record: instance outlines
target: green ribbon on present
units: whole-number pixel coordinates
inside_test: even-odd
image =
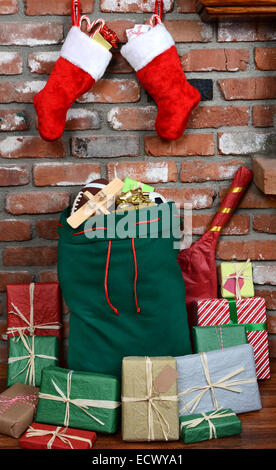
[[[239,324],[238,318],[237,311],[236,299],[227,299],[228,301],[229,307],[230,319],[232,324]],[[266,322],[264,323],[246,323],[244,324],[246,331],[263,331],[267,330],[267,324]]]

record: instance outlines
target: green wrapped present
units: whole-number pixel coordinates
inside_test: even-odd
[[[248,343],[245,325],[234,325],[229,324],[225,325],[203,326],[197,326],[193,327],[192,331],[193,335],[194,349],[196,353],[207,352],[213,350],[217,350]]]
[[[41,380],[41,375],[44,368],[58,365],[59,361],[59,339],[55,336],[26,336],[21,333],[19,337],[13,337],[9,338],[9,351],[8,366],[7,385],[9,387],[17,382],[35,386],[40,386]]]
[[[186,444],[223,437],[235,435],[241,433],[242,423],[235,413],[230,409],[223,409],[221,408],[214,411],[198,414],[194,414],[180,417],[180,429],[183,439]]]
[[[83,372],[78,372],[57,367],[53,367],[44,370],[43,372],[36,418],[36,422],[83,429],[105,433],[113,433],[117,430],[119,414],[120,384],[119,380],[114,376],[95,373]]]
[[[245,262],[225,262],[221,263],[220,267],[221,289],[221,296],[224,298],[235,298],[239,299],[244,298],[250,298],[254,297],[254,288],[252,272],[252,265],[249,259]]]

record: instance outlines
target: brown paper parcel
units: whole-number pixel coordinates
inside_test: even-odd
[[[123,359],[122,368],[122,437],[124,441],[128,441],[179,440],[179,424],[178,411],[176,369],[176,360],[172,357],[127,357]],[[169,390],[160,392],[156,390],[157,378],[167,365],[173,369],[174,380],[172,381],[167,367]]]
[[[16,383],[2,393],[0,395],[0,433],[8,435],[15,438],[19,438],[33,421],[38,398],[39,388],[33,386],[20,383]]]

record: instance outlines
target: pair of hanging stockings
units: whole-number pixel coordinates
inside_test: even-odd
[[[188,83],[184,74],[173,39],[161,21],[163,1],[158,0],[155,5],[155,13],[151,18],[149,31],[128,41],[121,49],[122,54],[134,69],[140,82],[155,101],[158,107],[158,112],[155,125],[156,131],[160,137],[172,140],[179,138],[184,133],[191,110],[200,102],[200,93]],[[80,0],[72,0],[72,26],[62,47],[60,57],[57,61],[46,85],[34,98],[34,104],[38,118],[38,129],[42,138],[49,141],[56,140],[62,136],[66,121],[67,112],[74,102],[78,98],[93,87],[94,83],[102,77],[112,57],[111,52],[93,39],[97,32],[101,33],[105,24],[102,18],[91,23],[88,18],[80,15]],[[96,27],[96,29],[90,36],[80,29],[84,20],[88,23],[87,33]]]

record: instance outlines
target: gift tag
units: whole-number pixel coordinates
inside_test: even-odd
[[[156,391],[160,393],[165,393],[169,390],[172,385],[176,380],[179,374],[178,373],[175,369],[168,365],[167,364],[154,380],[154,386]]]

